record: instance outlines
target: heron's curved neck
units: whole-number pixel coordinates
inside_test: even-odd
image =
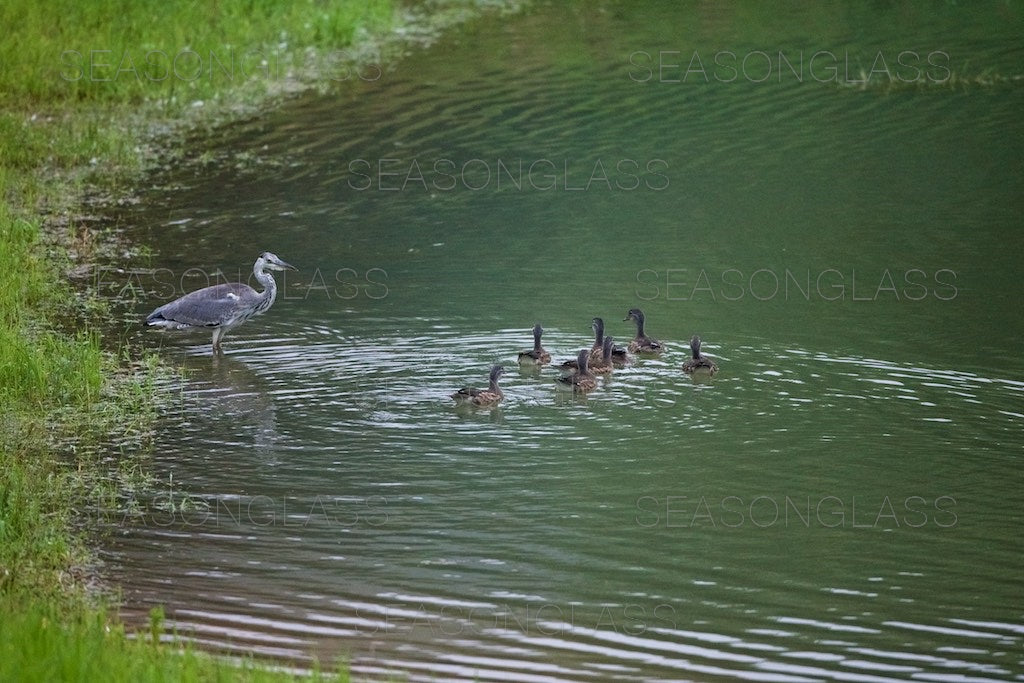
[[[262,259],[259,259],[254,266],[253,273],[259,283],[264,287],[264,291],[260,295],[262,299],[269,300],[270,305],[275,301],[277,289],[276,282],[272,274],[264,270],[264,263]]]

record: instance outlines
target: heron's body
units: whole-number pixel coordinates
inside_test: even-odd
[[[575,374],[557,378],[558,386],[565,389],[569,389],[576,393],[586,393],[597,387],[596,379],[589,369],[589,357],[590,353],[586,348],[579,351],[576,361],[578,370]]]
[[[699,336],[694,335],[690,342],[692,353],[692,357],[683,363],[682,370],[688,374],[695,375],[712,376],[719,370],[714,361],[700,353],[701,341]]]
[[[487,389],[465,387],[450,395],[458,406],[466,405],[480,407],[491,407],[497,405],[503,398],[503,394],[498,385],[498,381],[505,369],[499,365],[494,365],[491,369],[489,377],[489,385]]]
[[[518,361],[520,365],[544,365],[551,361],[551,355],[541,346],[541,335],[543,330],[539,323],[533,327],[534,343],[534,349],[523,351],[518,354]]]
[[[629,352],[635,353],[654,354],[659,354],[664,351],[664,347],[662,343],[646,335],[644,330],[645,322],[645,317],[643,313],[640,309],[635,308],[629,310],[624,321],[632,320],[636,323],[637,329],[637,333],[633,340],[629,343],[628,348]]]
[[[254,275],[264,289],[261,293],[244,283],[230,283],[215,285],[194,291],[155,309],[144,321],[147,326],[173,330],[198,329],[204,328],[212,330],[213,350],[220,351],[221,340],[228,331],[269,309],[276,299],[277,287],[273,276],[265,270],[295,269],[270,252],[264,252],[255,262],[253,270]]]

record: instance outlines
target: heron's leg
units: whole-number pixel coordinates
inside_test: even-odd
[[[212,335],[212,347],[215,352],[221,352],[221,348],[220,341],[223,334],[223,327],[218,327],[214,329]]]

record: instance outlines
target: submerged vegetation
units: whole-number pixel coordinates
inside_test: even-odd
[[[114,231],[87,229],[79,208],[87,186],[116,192],[150,162],[155,135],[181,130],[181,121],[202,121],[196,112],[250,105],[313,73],[336,83],[350,76],[356,55],[346,52],[390,28],[396,11],[389,0],[279,3],[256,0],[228,0],[214,4],[186,2],[148,3],[11,0],[0,5],[0,22],[13,34],[0,44],[0,293],[0,575],[0,680],[224,680],[240,675],[249,680],[278,680],[291,675],[194,653],[162,633],[161,619],[154,617],[152,638],[129,634],[104,607],[91,582],[87,511],[99,501],[115,506],[121,492],[146,480],[141,458],[155,413],[152,383],[159,364],[106,338],[95,319],[109,304],[72,286],[66,274],[96,253],[80,246],[111,239]]]

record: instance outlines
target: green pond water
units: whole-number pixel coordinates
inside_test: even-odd
[[[1024,680],[1022,552],[1024,405],[1020,263],[1024,249],[1024,10],[1019,3],[702,4],[601,2],[539,5],[518,16],[485,18],[388,67],[379,78],[357,81],[191,140],[193,162],[151,178],[139,204],[111,214],[133,239],[154,249],[138,315],[198,286],[247,277],[257,254],[269,249],[293,264],[272,310],[226,336],[224,357],[211,357],[208,334],[180,337],[132,328],[131,334],[187,370],[185,382],[169,382],[151,469],[163,483],[111,536],[103,552],[132,621],[162,603],[174,628],[213,650],[278,657],[299,666],[346,657],[357,679],[514,681],[680,680]],[[624,314],[639,305],[667,353],[617,370],[584,400],[557,393],[554,370],[520,371],[515,360],[538,320],[556,362],[591,344],[594,316],[623,345],[634,333]],[[506,364],[504,405],[491,412],[456,412],[448,395],[463,385],[483,386],[492,363]],[[711,382],[695,383],[679,370],[695,333],[722,369]]]

